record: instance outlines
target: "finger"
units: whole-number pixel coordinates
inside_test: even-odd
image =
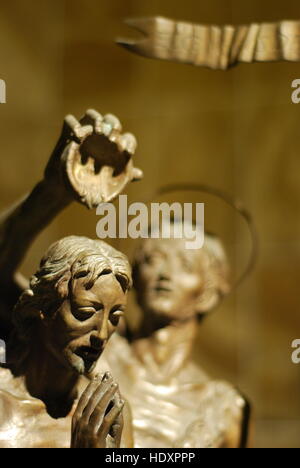
[[[74,160],[78,154],[79,148],[79,143],[75,142],[76,141],[72,141],[68,143],[63,152],[61,157],[61,161],[66,164],[67,170],[67,171],[71,169]]]
[[[118,447],[119,447],[121,440],[123,430],[124,426],[123,412],[122,410],[116,418],[114,423],[112,424],[111,429],[109,432],[109,433],[114,440],[117,448]]]
[[[142,180],[144,176],[143,171],[141,169],[133,167],[135,168],[133,168],[132,177],[132,181],[134,182]]]
[[[101,435],[107,436],[110,431],[111,431],[112,427],[116,422],[120,415],[124,407],[124,401],[120,400],[119,402],[115,404],[109,412],[104,418],[102,424],[101,423],[97,429],[96,425],[95,428],[97,432],[103,434]],[[117,431],[118,429],[116,426],[115,430]],[[120,424],[121,420],[119,420]]]
[[[118,386],[116,383],[112,383],[109,388],[107,388],[105,392],[98,401],[98,403],[95,407],[93,412],[88,423],[97,431],[102,423],[103,420],[107,411],[109,404],[111,403],[114,405],[113,401],[115,394],[118,390]]]
[[[108,371],[104,373],[101,381],[104,382],[112,378],[112,376],[110,372]]]
[[[111,386],[113,385],[112,377],[110,376],[107,380],[103,380],[98,386],[96,390],[95,390],[82,414],[82,422],[88,424],[93,413],[97,405],[101,402],[104,395],[111,390]]]
[[[79,122],[83,125],[92,125],[96,133],[101,133],[102,129],[102,125],[103,117],[100,113],[93,109],[88,109],[85,114]]]
[[[117,132],[121,132],[122,130],[122,126],[118,118],[112,114],[108,114],[104,116],[104,117],[102,125],[102,133],[106,136],[110,136],[110,134],[114,134]]]
[[[82,416],[83,412],[87,405],[91,397],[99,385],[99,376],[95,376],[94,378],[89,384],[81,396],[78,403],[77,407],[73,416],[73,421],[78,421]]]
[[[120,443],[124,425],[123,408],[124,410],[125,403],[123,399],[119,390],[115,396],[114,400],[116,404],[122,406],[122,410],[115,419],[115,420],[116,421],[112,422],[111,428],[109,432],[111,436],[114,440],[117,447],[118,447]]]
[[[91,125],[83,126],[81,124],[72,114],[66,116],[64,121],[66,126],[75,137],[80,141],[81,141],[93,133],[93,128]]]
[[[119,139],[118,140],[118,145],[121,151],[125,151],[128,153],[132,155],[135,153],[137,146],[137,141],[133,134],[129,133],[124,133],[126,134],[121,135]]]
[[[120,429],[123,429],[124,422],[123,415],[122,411],[124,407],[124,405],[123,404],[122,409],[116,417],[115,420],[112,424],[110,432],[113,437],[116,437],[117,433]]]

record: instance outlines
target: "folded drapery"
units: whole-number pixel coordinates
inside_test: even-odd
[[[210,25],[201,25],[184,22],[180,22],[161,17],[150,17],[125,20],[127,24],[145,35],[145,38],[138,40],[121,39],[116,41],[122,46],[137,54],[152,58],[175,61],[200,66],[204,66],[214,69],[221,69],[225,70],[239,63],[264,62],[285,60],[286,61],[300,61],[300,21],[283,21],[275,23],[266,23],[236,26],[226,25],[222,26]]]

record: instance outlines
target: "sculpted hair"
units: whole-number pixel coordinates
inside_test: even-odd
[[[70,282],[77,278],[84,278],[84,284],[87,290],[93,287],[98,278],[102,275],[113,274],[125,293],[132,287],[131,268],[126,256],[104,242],[99,240],[92,240],[85,237],[70,236],[55,243],[50,247],[42,259],[38,271],[31,277],[29,289],[24,291],[14,309],[13,316],[13,323],[15,327],[14,339],[18,342],[27,343],[31,338],[34,326],[42,314],[46,317],[53,316],[64,300],[68,297]],[[12,338],[12,346],[14,346]]]

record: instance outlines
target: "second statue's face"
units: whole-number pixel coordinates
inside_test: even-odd
[[[48,324],[46,328],[46,344],[48,348],[62,364],[75,370],[81,374],[86,374],[93,370],[108,340],[117,327],[126,307],[127,295],[113,274],[100,276],[92,288],[87,290],[85,286],[85,278],[80,278],[73,281],[69,297],[63,303],[52,320]]]
[[[138,281],[137,292],[139,303],[146,312],[166,320],[184,320],[196,315],[196,304],[198,299],[202,292],[204,280],[203,276],[200,272],[199,257],[195,250],[187,250],[185,247],[185,240],[177,239],[159,240],[149,239],[144,242],[144,252],[143,259],[138,266]]]

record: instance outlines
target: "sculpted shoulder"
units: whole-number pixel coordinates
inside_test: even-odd
[[[245,420],[245,411],[247,403],[244,398],[234,386],[224,381],[209,381],[204,385],[198,407],[195,410],[197,417],[190,425],[187,430],[184,440],[179,441],[184,448],[193,448],[197,447],[206,448],[239,448],[242,442]]]
[[[10,370],[4,368],[0,368],[0,394],[7,393],[16,398],[19,399],[25,398],[28,399],[32,398],[25,389],[24,382],[22,378],[14,378]]]
[[[36,415],[41,412],[45,412],[45,407],[43,403],[29,394],[26,389],[22,378],[14,378],[10,371],[6,369],[0,368],[0,423],[1,427],[14,417],[14,413],[23,415],[31,413]]]
[[[68,448],[70,445],[70,434],[71,422],[70,418],[63,418],[59,420],[54,420],[48,415],[43,402],[29,395],[25,388],[23,379],[13,377],[9,370],[0,368],[0,448]]]
[[[238,411],[245,406],[246,402],[244,398],[238,390],[238,389],[228,382],[220,380],[212,380],[207,383],[207,394],[210,395],[221,402],[222,400],[222,406],[226,408],[234,406]]]

